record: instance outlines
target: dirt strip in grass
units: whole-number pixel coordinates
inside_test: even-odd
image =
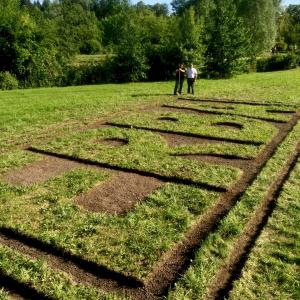
[[[183,135],[179,135],[174,133],[159,133],[159,134],[166,142],[169,147],[172,147],[180,145],[188,145],[203,144],[216,143],[220,143],[220,141],[213,140],[204,138],[187,136]]]
[[[164,133],[168,133],[185,136],[187,137],[202,138],[213,141],[222,142],[232,143],[246,145],[254,145],[258,146],[263,145],[263,143],[254,141],[246,140],[233,139],[229,138],[214,137],[200,134],[184,132],[180,132],[169,130],[158,129],[145,127],[146,126],[140,126],[121,124],[109,122],[108,121],[107,125],[109,125],[120,128],[131,128],[140,129],[153,132]]]
[[[165,254],[161,261],[155,266],[153,270],[148,276],[145,281],[145,285],[148,290],[155,295],[165,295],[170,287],[175,283],[179,275],[180,274],[184,273],[190,263],[190,261],[194,256],[195,250],[199,248],[202,240],[207,236],[207,234],[215,228],[218,221],[227,214],[231,208],[239,199],[243,194],[246,189],[255,179],[268,160],[275,152],[278,146],[298,122],[300,115],[296,114],[292,118],[284,127],[271,141],[260,154],[260,156],[254,161],[253,168],[243,174],[240,180],[229,190],[221,196],[218,202],[203,216],[200,219],[187,233],[184,239],[171,250]]]
[[[33,288],[23,283],[21,283],[15,279],[1,273],[1,270],[0,273],[0,282],[1,284],[8,293],[8,299],[11,300],[21,300],[25,299],[38,300],[49,300],[52,299],[38,292]]]
[[[34,153],[37,153],[68,160],[80,163],[85,165],[96,166],[112,170],[123,171],[123,172],[134,173],[142,176],[155,178],[164,182],[170,182],[180,184],[191,185],[205,189],[218,192],[225,192],[226,190],[225,188],[216,186],[210,184],[204,183],[196,183],[190,179],[186,179],[170,176],[170,177],[153,173],[130,168],[122,167],[115,165],[111,165],[106,163],[102,163],[87,159],[77,158],[68,155],[55,153],[31,147],[30,146],[27,150]]]
[[[260,117],[250,116],[243,114],[226,112],[226,113],[215,111],[209,111],[204,109],[187,107],[172,105],[164,105],[162,106],[167,108],[187,111],[194,112],[201,114],[205,113],[206,114],[219,115],[238,116],[243,117],[249,119],[259,120],[268,122],[281,123],[286,123],[286,121],[280,120],[275,120],[272,118],[268,118]],[[291,116],[293,112],[290,112]]]
[[[252,168],[253,160],[240,158],[241,157],[227,155],[209,154],[185,154],[181,155],[175,155],[191,159],[203,161],[210,163],[216,164],[220,164],[238,168],[243,170],[245,172],[249,172],[249,168]]]
[[[300,143],[298,143],[296,149],[290,156],[288,160],[279,173],[276,179],[270,187],[261,204],[257,209],[253,217],[248,222],[244,230],[239,238],[236,242],[233,248],[235,250],[230,256],[219,271],[207,295],[208,299],[227,299],[229,293],[232,288],[233,282],[238,279],[253,247],[256,241],[267,222],[273,211],[283,186],[289,177],[297,162],[300,152]]]
[[[146,198],[152,192],[163,184],[163,182],[155,178],[147,176],[142,176],[138,174],[114,171],[105,169],[112,175],[109,179],[99,184],[86,193],[78,195],[74,200],[75,203],[87,210],[93,212],[104,212],[122,214],[126,213],[132,209],[139,202]],[[43,159],[27,166],[17,169],[12,170],[3,176],[3,180],[11,184],[16,185],[26,186],[45,182],[49,179],[76,168],[95,168],[103,171],[104,168],[88,166],[72,161],[50,156],[48,156]],[[111,141],[114,143],[119,141]]]
[[[7,246],[28,256],[34,259],[44,259],[51,268],[63,271],[69,274],[75,282],[87,285],[93,286],[107,292],[115,292],[121,295],[129,295],[137,299],[153,299],[153,297],[143,289],[143,283],[134,278],[123,275],[71,254],[67,253],[42,242],[37,239],[23,235],[7,228],[0,228],[0,244]],[[6,276],[7,283],[5,286],[12,290],[16,290],[20,294],[25,296],[31,293],[38,293],[33,289],[26,291],[22,294],[24,284],[20,284],[11,278]],[[45,299],[43,298],[35,298],[38,299]]]
[[[295,107],[295,105],[288,104],[280,102],[266,103],[264,103],[253,101],[232,100],[217,99],[207,98],[187,98],[181,97],[177,99],[179,100],[188,101],[192,101],[200,103],[202,102],[213,103],[222,103],[237,104],[241,104],[253,106],[271,106],[290,107]]]

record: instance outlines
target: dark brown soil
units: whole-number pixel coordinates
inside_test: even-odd
[[[103,139],[99,139],[95,142],[110,146],[114,147],[118,147],[123,146],[128,144],[128,141],[126,139],[114,138],[107,138]]]
[[[218,109],[223,109],[234,110],[235,108],[231,106],[210,106],[207,108]]]
[[[208,292],[206,299],[227,299],[229,292],[232,288],[233,281],[238,278],[256,241],[267,222],[274,209],[277,199],[279,196],[282,188],[296,164],[300,153],[300,144],[299,142],[295,150],[290,156],[288,160],[279,173],[276,179],[270,187],[261,204],[254,213],[252,218],[248,222],[244,230],[235,244],[233,248],[234,250],[224,265],[220,268],[210,289]]]
[[[212,126],[218,126],[223,127],[229,129],[241,130],[243,127],[243,125],[241,124],[236,123],[232,122],[216,122],[218,123],[213,123]]]
[[[269,117],[259,117],[251,116],[240,113],[236,113],[226,112],[226,113],[219,111],[210,111],[206,110],[203,108],[195,108],[182,106],[172,105],[164,105],[164,107],[171,109],[175,109],[178,111],[180,110],[185,111],[191,113],[197,113],[201,115],[205,113],[205,114],[220,115],[233,116],[237,116],[242,117],[248,119],[258,120],[276,123],[286,123],[286,121],[278,120],[274,120],[271,116]]]
[[[177,118],[171,117],[161,117],[157,119],[160,121],[167,121],[176,122],[179,120]]]
[[[164,183],[157,179],[132,173],[119,172],[113,175],[110,179],[98,185],[91,190],[84,194],[82,194],[75,198],[75,202],[86,210],[94,212],[104,212],[122,214],[126,213],[135,207],[136,204],[143,200],[156,189],[157,189]]]
[[[270,106],[289,107],[295,107],[295,105],[285,104],[280,102],[276,102],[270,103],[272,102],[267,103],[263,103],[254,101],[247,101],[222,99],[218,99],[198,98],[185,98],[181,97],[177,99],[179,100],[188,101],[198,102],[199,103],[203,102],[206,103],[210,103],[235,104],[243,104],[253,106]]]
[[[279,110],[271,109],[267,109],[266,112],[275,113],[288,114],[292,114],[296,112],[297,111],[287,110]]]
[[[190,154],[186,155],[177,155],[186,158],[202,161],[214,164],[220,164],[227,165],[229,166],[238,168],[244,171],[246,171],[250,168],[252,167],[252,163],[253,161],[240,158],[223,155],[218,155],[210,154],[204,155],[206,154]]]
[[[290,122],[278,133],[264,149],[253,163],[252,168],[248,168],[248,172],[244,172],[242,176],[233,187],[226,192],[222,194],[218,201],[213,205],[205,215],[201,216],[199,220],[195,224],[186,234],[184,239],[163,255],[161,261],[154,267],[152,271],[147,277],[145,281],[145,285],[146,289],[155,295],[165,295],[170,287],[175,283],[180,274],[184,273],[194,256],[195,252],[201,245],[201,243],[210,231],[214,230],[218,221],[226,215],[231,208],[240,198],[246,189],[254,180],[268,160],[274,153],[279,144],[282,142],[298,121],[300,116],[294,115]]]
[[[53,157],[44,157],[43,159],[27,166],[23,167],[19,169],[12,170],[5,174],[2,178],[4,181],[13,185],[28,186],[33,184],[42,183],[53,177],[60,175],[66,172],[75,168],[81,167],[82,165],[76,162],[70,161],[65,160]]]
[[[219,141],[209,140],[211,139],[200,138],[187,136],[169,133],[159,133],[159,134],[166,142],[169,147],[172,147],[180,145],[188,145],[203,144],[216,143],[220,143]]]
[[[213,141],[218,141],[223,142],[240,144],[249,145],[253,145],[258,146],[263,144],[263,142],[261,142],[250,140],[241,140],[233,138],[229,138],[215,137],[202,134],[184,132],[180,132],[169,130],[150,128],[149,128],[145,126],[138,126],[132,125],[122,124],[115,122],[110,122],[106,124],[117,127],[122,128],[140,129],[153,132],[164,133],[168,133],[180,135],[188,137],[204,138],[205,139]]]

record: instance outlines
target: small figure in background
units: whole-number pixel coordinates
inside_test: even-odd
[[[193,95],[194,93],[194,84],[197,78],[197,71],[193,66],[193,64],[190,64],[187,70],[187,79],[188,89],[187,93],[191,93],[191,91]]]
[[[182,89],[185,76],[185,72],[184,65],[181,63],[176,71],[176,79],[174,91],[174,95],[180,94],[182,93]]]

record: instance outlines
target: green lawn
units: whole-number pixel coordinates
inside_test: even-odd
[[[212,98],[288,104],[288,108],[279,106],[254,107],[238,104],[233,111],[216,105],[179,101],[172,94],[173,82],[114,84],[88,86],[7,91],[0,92],[0,228],[8,228],[14,232],[29,236],[64,251],[104,266],[113,271],[144,281],[166,253],[185,237],[185,233],[204,216],[220,196],[221,189],[228,189],[240,178],[242,171],[236,167],[188,159],[181,155],[229,155],[247,159],[254,159],[279,130],[273,123],[257,119],[261,118],[284,122],[289,120],[289,114],[276,112],[297,109],[300,105],[300,69],[290,71],[241,75],[229,80],[197,80],[195,98]],[[214,232],[210,233],[200,247],[193,262],[167,296],[171,299],[204,299],[219,269],[229,256],[237,240],[300,138],[299,123],[283,142],[239,201],[222,220]],[[143,172],[171,182],[165,183],[125,215],[87,211],[73,202],[75,197],[108,180],[111,174],[102,169],[76,168],[46,181],[28,186],[19,186],[6,182],[5,174],[41,160],[43,155],[26,151],[27,146],[57,155],[64,155],[73,159],[80,159],[128,171]],[[0,272],[32,287],[40,293],[58,299],[117,299],[115,295],[75,281],[65,272],[57,271],[43,260],[37,260],[0,244]],[[289,214],[280,209],[290,200],[283,195],[274,211],[274,220],[268,224],[263,234],[272,234],[279,243],[272,243],[264,237],[259,239],[251,254],[241,280],[236,282],[230,297],[234,299],[250,295],[264,295],[265,284],[259,274],[264,268],[263,257],[268,262],[270,249],[276,247],[275,253],[285,255],[281,267],[291,271],[290,258],[298,267],[294,247],[282,248],[280,233],[285,227],[286,217],[300,218],[296,202],[289,201]],[[158,132],[150,132],[151,129],[227,140],[232,143],[221,143],[169,146]],[[230,116],[207,114],[198,116],[187,112],[157,111],[162,104],[177,105],[214,112],[233,112]],[[291,277],[282,289],[278,288],[278,295],[288,295],[292,298],[299,286],[299,278],[290,271]],[[116,147],[101,143],[105,139],[122,139],[125,145]],[[291,179],[287,188],[290,197],[297,194],[297,180]],[[241,128],[228,128],[216,125],[230,122]],[[7,299],[7,292],[0,284],[0,299]],[[297,224],[290,222],[287,231],[295,233]],[[128,127],[100,127],[106,122]],[[288,283],[295,280],[295,288],[288,294]],[[276,276],[269,279],[275,284],[279,280]],[[272,226],[278,223],[278,235]]]

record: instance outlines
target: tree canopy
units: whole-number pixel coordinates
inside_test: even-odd
[[[172,78],[175,69],[179,62],[187,63],[193,62],[196,67],[204,66],[211,76],[226,77],[231,76],[241,71],[241,61],[246,62],[249,57],[254,58],[265,52],[270,52],[275,43],[285,45],[285,49],[295,50],[299,47],[300,17],[300,5],[291,5],[286,9],[280,8],[280,0],[175,0],[171,2],[172,11],[164,4],[148,5],[141,1],[133,4],[128,0],[2,0],[0,4],[0,72],[9,72],[19,80],[21,86],[39,86],[63,84],[64,79],[69,73],[75,54],[96,54],[106,56],[105,63],[101,67],[111,76],[106,76],[106,80],[120,81],[161,80]],[[73,70],[72,76],[76,76]]]

